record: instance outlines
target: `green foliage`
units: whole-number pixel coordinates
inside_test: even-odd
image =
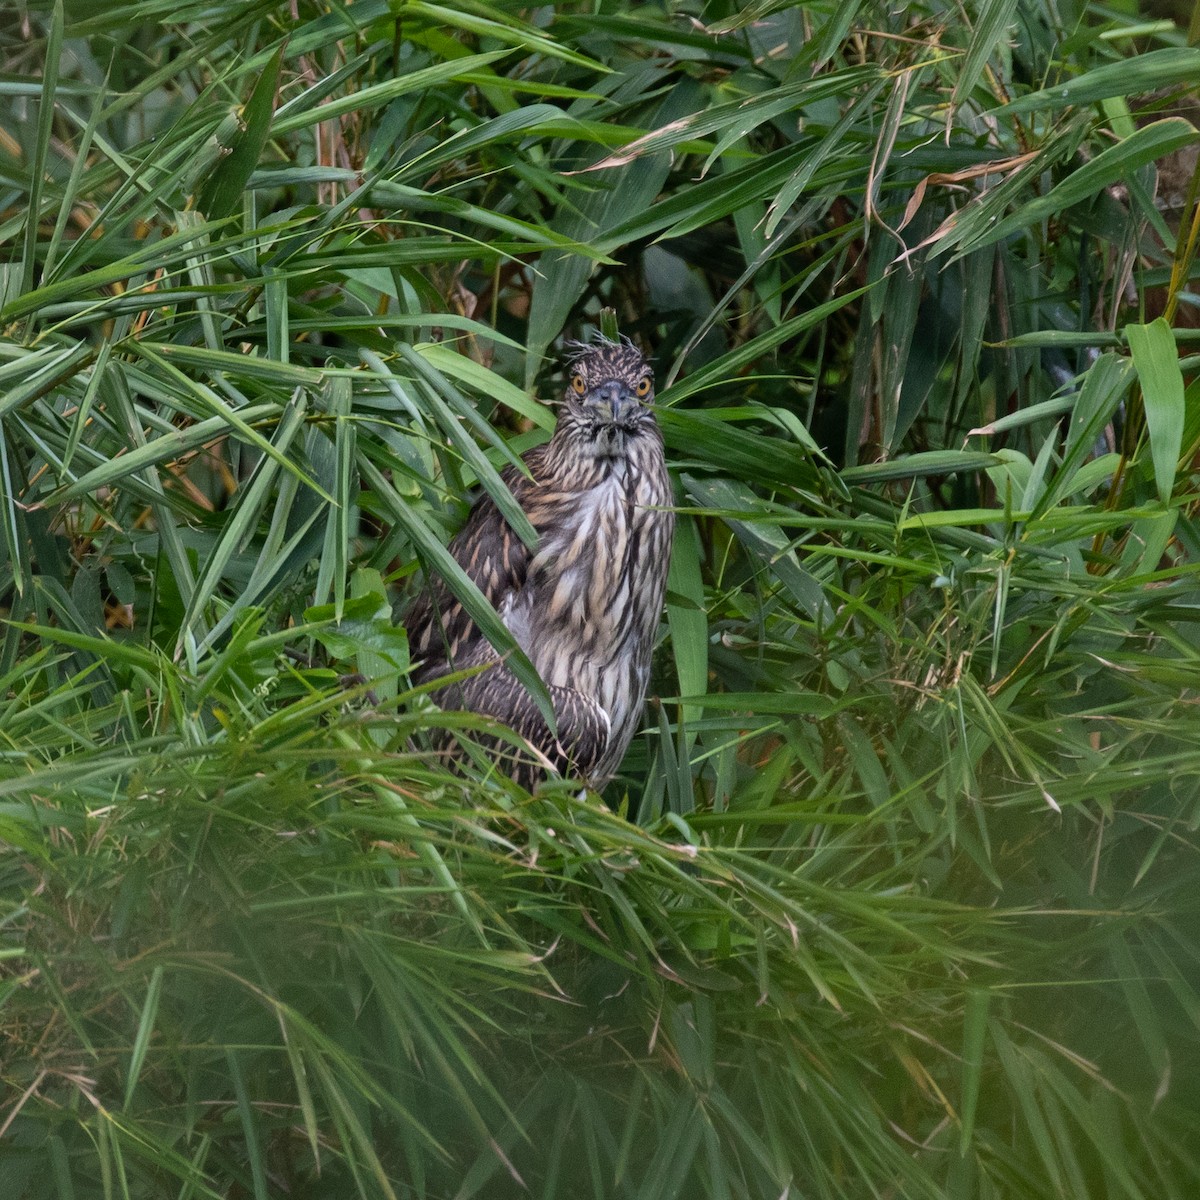
[[[1171,22],[1082,3],[558,5],[224,0],[187,4],[29,2],[0,31],[0,606],[0,1196],[44,1198],[611,1196],[1191,1197],[1196,1185],[1200,741],[1196,740],[1200,410],[1194,346],[1200,202],[1195,95],[1200,53]],[[648,729],[602,801],[565,782],[528,797],[478,762],[451,775],[429,734],[482,728],[411,690],[401,605],[424,571],[439,571],[537,695],[542,684],[444,546],[480,490],[532,537],[498,473],[552,429],[556,343],[600,327],[604,308],[657,355],[660,413],[681,510]]]

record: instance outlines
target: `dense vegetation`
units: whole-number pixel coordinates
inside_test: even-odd
[[[589,3],[543,7],[416,0],[18,0],[0,24],[0,935],[0,1194],[5,1200],[539,1197],[1194,1197],[1200,1179],[1200,721],[1200,393],[1195,360],[1200,52],[1170,17],[1072,0]],[[443,550],[479,489],[508,502],[497,471],[552,428],[561,339],[590,335],[604,306],[652,353],[681,520],[646,732],[602,800],[564,782],[527,796],[477,763],[455,776],[430,748],[429,731],[479,725],[410,691],[402,606],[426,570],[442,572],[506,650],[505,632]]]

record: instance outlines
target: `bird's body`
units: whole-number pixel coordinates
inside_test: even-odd
[[[445,585],[438,580],[415,604],[407,622],[419,683],[474,666],[485,669],[438,694],[442,704],[486,714],[515,729],[537,752],[507,771],[524,783],[536,782],[545,765],[601,783],[615,773],[636,730],[648,683],[651,655],[663,604],[674,523],[662,442],[652,411],[653,387],[648,366],[634,346],[603,342],[582,352],[573,362],[574,373],[552,440],[524,456],[530,479],[511,467],[502,476],[539,536],[532,555],[487,496],[479,501],[449,550],[496,609],[549,688],[559,733],[555,739],[522,684],[512,675]]]

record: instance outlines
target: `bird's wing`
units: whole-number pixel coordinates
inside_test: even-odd
[[[559,775],[572,775],[587,779],[594,774],[605,753],[610,737],[610,719],[594,698],[572,688],[548,686],[557,724],[557,736],[552,735],[539,709],[528,692],[504,664],[494,658],[485,669],[435,692],[435,698],[444,708],[474,712],[492,718],[516,732],[531,749],[523,752],[495,736],[474,737],[501,765],[503,772],[530,790],[545,775],[547,766]],[[474,657],[487,661],[480,649]]]
[[[506,597],[523,587],[530,559],[529,551],[508,524],[490,496],[484,495],[476,502],[463,529],[449,542],[449,552],[492,605],[499,610]],[[413,659],[423,662],[414,672],[414,681],[420,683],[436,675],[460,667],[472,656],[476,643],[482,639],[477,626],[441,578],[433,578],[415,600],[405,617]],[[538,484],[510,466],[500,475],[522,508],[529,510],[529,501]],[[540,446],[526,455],[524,461],[536,478],[541,456]]]

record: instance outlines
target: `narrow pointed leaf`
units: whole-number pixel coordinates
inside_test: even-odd
[[[1181,451],[1185,412],[1184,383],[1171,326],[1161,317],[1146,325],[1128,325],[1125,331],[1141,387],[1155,480],[1159,498],[1165,504],[1169,502],[1174,486]]]

